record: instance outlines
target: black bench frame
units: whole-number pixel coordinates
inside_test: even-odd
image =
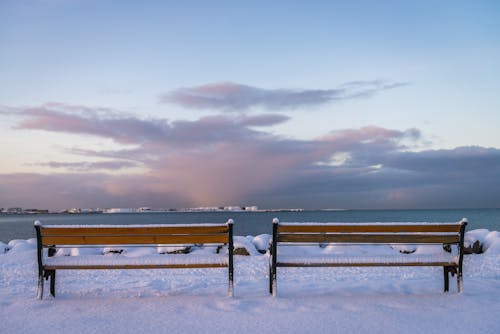
[[[227,267],[229,281],[228,292],[230,296],[234,296],[233,231],[233,219],[224,224],[146,225],[87,225],[83,226],[77,225],[53,225],[45,226],[37,221],[34,226],[36,231],[37,240],[38,284],[37,295],[39,299],[43,299],[44,281],[50,279],[50,294],[55,297],[55,286],[56,270],[103,269],[153,269],[176,268],[218,268]],[[187,244],[208,244],[219,247],[228,245],[228,263],[190,263],[134,264],[130,265],[124,264],[57,265],[48,265],[44,263],[44,251],[50,257],[54,255],[57,247],[105,247],[118,245],[123,246],[159,246],[184,245]]]

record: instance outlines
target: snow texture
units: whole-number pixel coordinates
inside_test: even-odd
[[[100,224],[92,225],[76,225],[78,224],[70,225],[44,225],[37,220],[34,225],[39,226],[50,228],[111,228],[109,229],[118,228],[143,227],[200,227],[223,226],[224,224],[199,223],[197,224],[163,224],[143,225],[139,224],[121,225],[115,224],[117,225],[98,225]],[[230,221],[226,224],[232,224]]]
[[[50,266],[80,266],[103,265],[115,266],[126,265],[138,265],[142,264],[147,265],[166,265],[189,264],[219,264],[223,265],[228,263],[228,256],[216,255],[207,256],[195,254],[158,255],[137,257],[130,257],[123,254],[112,253],[108,253],[105,255],[67,256],[59,256],[49,257],[44,259],[44,264]]]
[[[261,234],[252,238],[252,242],[256,249],[260,252],[266,253],[265,252],[270,249],[269,248],[271,244],[272,236],[268,234]]]
[[[280,225],[296,225],[323,226],[352,225],[352,223],[340,222],[331,223],[315,222],[280,222]],[[359,225],[380,226],[380,225],[384,226],[401,225],[407,224],[400,222],[365,222],[357,224]],[[420,225],[424,226],[433,225],[439,226],[444,225],[457,225],[457,222],[441,222],[437,223],[433,222],[411,222],[411,225]],[[463,222],[468,222],[465,218],[460,221]]]
[[[450,293],[443,293],[443,273],[441,267],[311,268],[278,268],[278,294],[275,299],[268,293],[268,269],[269,253],[235,257],[235,298],[227,297],[227,269],[85,270],[64,270],[57,273],[56,299],[47,295],[42,301],[36,299],[37,272],[36,239],[14,240],[0,246],[0,333],[7,333],[225,333],[243,332],[262,333],[485,333],[500,333],[500,233],[480,230],[467,232],[466,239],[484,241],[483,253],[464,256],[464,288],[461,294],[456,293],[456,279],[450,279]],[[322,256],[341,253],[365,256],[376,250],[373,256],[393,255],[414,257],[441,254],[441,249],[418,246],[414,254],[403,254],[389,246],[378,249],[366,249],[333,245],[306,246],[301,250],[287,250],[290,256]],[[123,254],[112,253],[102,256],[103,249],[80,249],[79,253],[70,247],[54,257],[54,261],[79,258],[134,259],[166,256],[195,257],[214,255],[213,249],[197,248],[191,254],[159,255],[157,248],[127,248]],[[238,240],[247,247],[251,243],[255,244],[255,238],[246,237]],[[2,248],[10,248],[3,254]]]

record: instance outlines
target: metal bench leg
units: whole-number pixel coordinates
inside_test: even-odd
[[[274,262],[272,257],[271,256],[269,263],[269,292],[274,298],[276,295],[277,284],[276,277],[276,270],[275,260]]]
[[[277,268],[275,264],[274,263],[271,267],[270,282],[270,291],[273,297],[276,297],[277,293]]]
[[[272,266],[270,261],[269,264],[269,292],[271,295],[273,291],[272,280]]]
[[[462,272],[458,272],[457,277],[457,287],[458,293],[461,293],[462,291],[463,278],[462,277]]]
[[[229,283],[228,292],[230,297],[234,297],[234,253],[233,232],[233,225],[234,223],[232,219],[227,220],[228,232],[228,265]]]
[[[449,267],[445,267],[447,266],[443,267],[444,279],[444,292],[448,292],[449,290]]]
[[[271,259],[270,257],[271,262],[270,283],[270,291],[273,297],[276,297],[277,291],[276,272],[277,274],[277,255],[278,233],[278,229],[279,221],[276,217],[273,220],[273,232],[271,248]]]
[[[234,276],[233,271],[234,270],[230,269],[229,274],[229,278],[228,293],[229,297],[234,297]]]
[[[44,286],[44,277],[42,273],[40,276],[39,274],[38,281],[37,294],[37,298],[41,300],[43,298]]]
[[[54,298],[55,296],[55,283],[56,271],[54,270],[50,272],[50,293]]]

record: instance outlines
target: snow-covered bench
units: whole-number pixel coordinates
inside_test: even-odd
[[[229,282],[229,294],[233,296],[233,221],[229,220],[226,224],[146,225],[42,225],[39,221],[35,222],[35,228],[37,237],[38,277],[38,289],[37,294],[39,299],[43,299],[44,279],[50,278],[50,293],[55,297],[55,282],[56,270],[95,269],[145,269],[178,268],[228,268]],[[227,246],[227,253],[217,255],[215,250],[210,254],[161,254],[162,252],[153,252],[146,256],[130,257],[126,254],[114,256],[96,255],[86,255],[86,250],[97,248],[120,252],[128,247],[152,247],[159,250],[172,248],[174,246],[198,245],[200,244],[217,247]],[[78,249],[79,256],[67,256],[63,250],[68,248],[72,250]],[[64,256],[55,256],[60,253]]]
[[[375,266],[442,266],[444,274],[444,291],[449,291],[449,274],[457,274],[457,290],[461,293],[462,283],[462,269],[465,228],[467,224],[465,219],[457,223],[280,223],[276,217],[273,221],[273,234],[269,267],[269,289],[271,294],[276,295],[277,281],[276,283],[277,267],[343,267],[358,266],[362,267]],[[326,252],[301,252],[286,246],[304,246],[313,244],[325,247],[333,247],[336,251]],[[431,245],[432,252],[415,252],[415,245]],[[360,245],[369,251],[357,252],[351,247],[344,246]],[[385,245],[393,246],[381,248],[367,245]]]

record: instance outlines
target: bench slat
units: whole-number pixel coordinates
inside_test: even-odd
[[[128,228],[107,226],[108,227],[49,227],[51,228],[42,227],[41,234],[43,237],[50,236],[87,235],[146,235],[169,234],[190,234],[188,235],[205,234],[228,233],[228,228],[226,225],[216,226],[184,226],[154,227],[155,226],[142,227],[132,227]]]
[[[103,235],[88,236],[76,235],[72,236],[68,235],[60,236],[46,236],[42,238],[43,246],[60,245],[95,245],[146,244],[188,244],[201,243],[205,244],[216,243],[228,243],[228,234],[214,234],[212,235],[142,235],[132,236],[128,235],[118,236],[109,236]]]
[[[360,233],[369,232],[373,233],[396,232],[453,232],[458,233],[460,232],[461,224],[443,224],[439,225],[435,224],[413,224],[415,225],[407,224],[381,225],[351,224],[353,225],[341,224],[334,225],[332,224],[319,225],[299,224],[278,224],[278,233],[293,232],[295,233],[300,232],[322,233],[320,232],[328,233],[341,232],[350,233],[355,232]]]
[[[144,264],[122,265],[113,265],[109,264],[97,265],[47,265],[43,267],[47,270],[65,270],[88,269],[160,269],[164,268],[167,269],[171,268],[173,269],[196,268],[221,268],[228,267],[228,264],[218,263],[196,264],[178,264]]]
[[[376,267],[409,266],[456,266],[456,263],[452,261],[448,261],[444,262],[378,262],[357,262],[335,263],[307,263],[277,262],[277,267]]]
[[[291,234],[281,233],[278,236],[278,242],[300,242],[335,243],[340,243],[344,242],[349,243],[458,243],[460,238],[458,235],[423,234],[343,234],[318,234],[295,233]]]

